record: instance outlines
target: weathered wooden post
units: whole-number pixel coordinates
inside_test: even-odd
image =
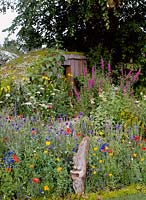
[[[85,137],[84,137],[79,146],[78,150],[76,154],[73,158],[73,170],[71,170],[71,177],[73,181],[73,187],[75,191],[75,193],[80,195],[84,193],[85,189],[85,182],[87,166],[88,159],[89,145],[89,137],[87,136]]]

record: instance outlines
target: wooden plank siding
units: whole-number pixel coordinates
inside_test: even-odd
[[[70,71],[70,72],[72,75],[74,79],[75,77],[80,75],[83,74],[84,70],[84,68],[87,68],[87,60],[85,56],[84,55],[76,54],[66,54],[64,55],[65,59],[63,66],[65,67],[65,71],[69,71]],[[69,70],[69,66],[70,66],[70,70]],[[67,72],[64,73],[67,74]]]

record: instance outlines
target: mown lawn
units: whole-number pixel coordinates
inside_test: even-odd
[[[108,198],[104,199],[103,197],[103,200],[146,200],[146,194],[142,193],[140,193],[136,194],[127,195],[120,197]]]

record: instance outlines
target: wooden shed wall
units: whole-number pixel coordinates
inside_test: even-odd
[[[87,68],[87,61],[86,57],[82,55],[72,54],[68,54],[64,55],[65,59],[64,66],[70,66],[70,71],[74,78],[77,76],[80,76],[78,75],[83,74],[84,70],[84,68]]]

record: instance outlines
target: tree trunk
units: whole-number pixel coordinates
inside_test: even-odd
[[[84,137],[79,146],[78,151],[74,157],[73,156],[73,161],[74,167],[73,165],[73,170],[71,170],[71,177],[73,181],[73,187],[75,191],[75,193],[80,195],[84,193],[85,191],[85,182],[87,166],[87,162],[89,147],[89,137],[87,136],[85,137]]]

